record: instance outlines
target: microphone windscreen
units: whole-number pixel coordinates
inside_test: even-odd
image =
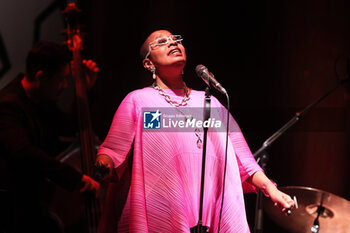
[[[198,76],[202,76],[202,73],[207,69],[204,65],[198,64],[200,65],[197,65],[195,70]]]

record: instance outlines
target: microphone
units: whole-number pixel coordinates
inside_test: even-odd
[[[196,69],[195,69],[198,76],[201,77],[208,86],[212,85],[213,86],[219,91],[223,94],[227,94],[227,92],[217,80],[215,79],[213,74],[209,72],[207,68],[204,66],[200,64],[201,65],[197,65]]]

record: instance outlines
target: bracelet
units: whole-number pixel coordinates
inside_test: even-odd
[[[273,180],[269,180],[264,183],[263,184],[261,190],[266,197],[270,197],[269,196],[266,190],[267,188],[267,186],[271,185],[275,185],[273,186],[277,187],[277,185]]]

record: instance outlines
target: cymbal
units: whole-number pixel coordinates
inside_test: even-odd
[[[311,229],[318,214],[317,211],[319,206],[323,205],[324,210],[320,215],[318,219],[319,223],[319,233],[350,233],[350,201],[325,191],[309,187],[289,186],[287,187],[278,188],[283,192],[288,193],[291,197],[296,196],[298,205],[298,208],[293,208],[290,216],[284,215],[279,209],[275,207],[272,201],[268,198],[263,198],[263,206],[269,217],[279,225],[294,233],[303,233],[312,232]]]

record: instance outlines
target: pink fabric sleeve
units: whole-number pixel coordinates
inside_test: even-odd
[[[132,93],[128,94],[118,108],[115,114],[110,128],[106,138],[102,144],[99,148],[97,154],[105,154],[111,157],[114,163],[114,167],[116,168],[123,163],[127,156],[131,148],[135,135],[136,130],[137,118],[136,108],[132,99]]]
[[[230,123],[229,138],[233,146],[236,156],[243,188],[244,193],[251,192],[256,192],[255,186],[251,185],[246,182],[247,178],[248,178],[258,171],[262,171],[262,168],[259,166],[254,158],[248,145],[239,126],[230,113]],[[222,112],[226,115],[221,117],[226,121],[227,117],[226,118],[227,111],[216,98],[213,98],[215,104],[217,104],[226,110]]]
[[[229,133],[229,137],[234,148],[238,162],[241,178],[242,182],[259,170],[262,170],[255,160],[245,139],[238,125],[231,115],[230,118],[230,125],[233,124],[234,126],[234,131]]]
[[[230,114],[230,125],[233,124],[234,130],[229,133],[229,137],[234,148],[236,155],[237,161],[239,168],[242,184],[244,193],[256,192],[256,187],[246,182],[248,178],[258,171],[262,171],[262,169],[257,163],[253,156],[247,143],[238,125]]]

